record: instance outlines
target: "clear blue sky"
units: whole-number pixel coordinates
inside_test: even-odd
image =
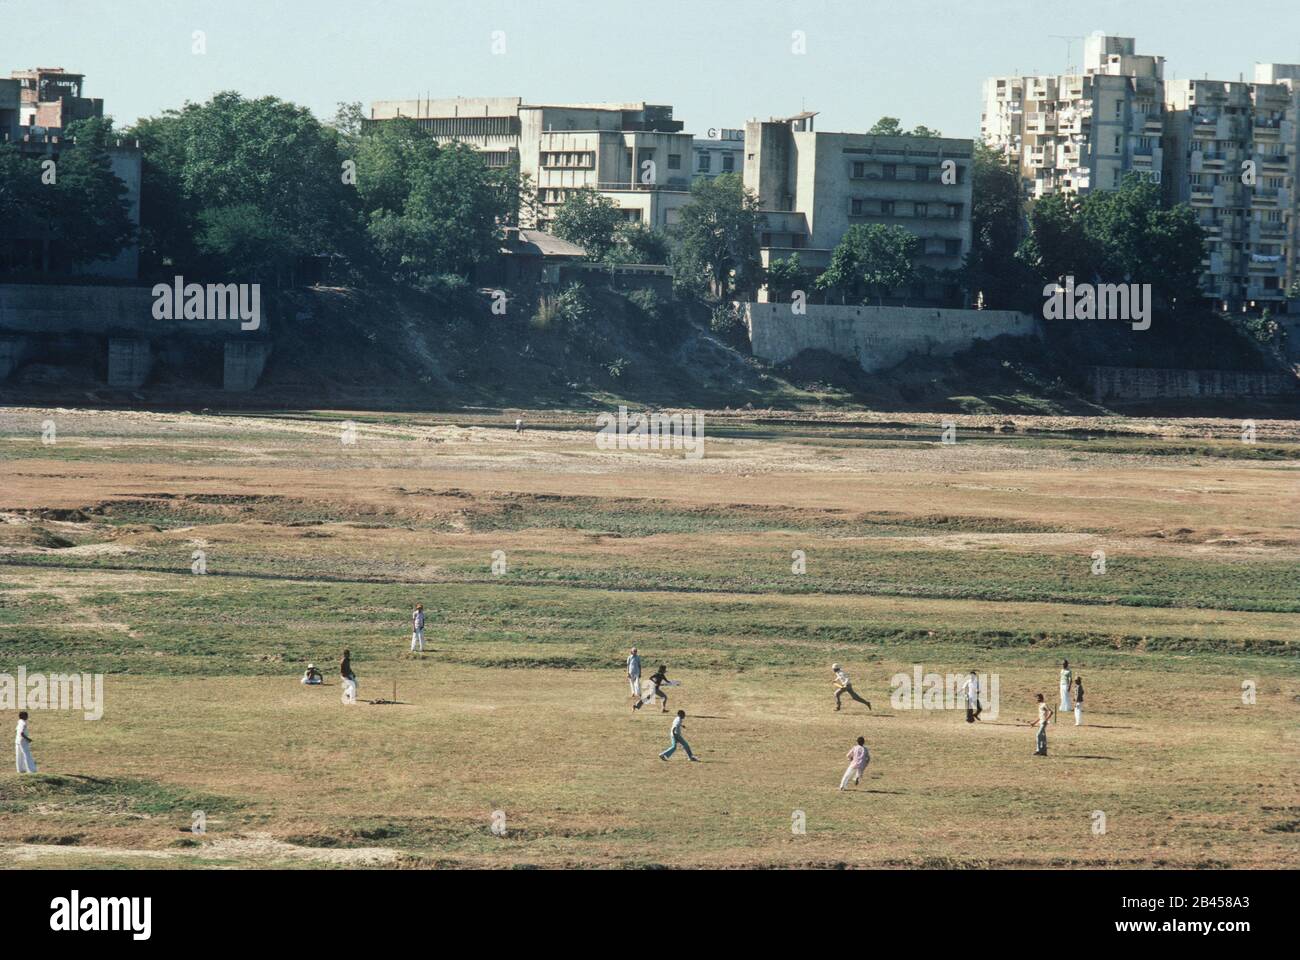
[[[1090,0],[437,0],[0,0],[0,76],[17,67],[60,66],[87,74],[86,95],[101,97],[119,125],[230,88],[249,96],[271,94],[309,106],[320,117],[332,116],[336,102],[463,95],[521,96],[530,101],[644,100],[672,104],[691,133],[808,108],[821,111],[819,130],[863,130],[885,113],[959,137],[978,135],[981,80],[995,74],[1062,71],[1067,63],[1067,42],[1052,35],[1085,35],[1097,30],[1137,37],[1138,52],[1165,55],[1167,76],[1250,79],[1255,61],[1300,62],[1300,0]],[[207,54],[191,54],[193,31],[206,31]],[[795,29],[807,35],[807,54],[790,53]],[[505,31],[505,55],[492,54],[492,31]],[[1072,60],[1079,61],[1082,41],[1074,41]]]

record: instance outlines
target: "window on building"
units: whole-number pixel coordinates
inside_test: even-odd
[[[851,215],[856,216],[860,216],[865,213],[864,202],[861,198],[853,198],[851,201]]]
[[[928,217],[928,205],[925,203],[914,203],[914,216],[918,218],[924,218]]]
[[[914,173],[914,180],[921,182],[926,182],[929,178],[929,168],[923,165],[916,165]]]
[[[883,200],[880,202],[881,210],[881,214],[885,216],[895,216],[895,201],[891,200]]]
[[[711,172],[711,156],[708,152],[703,152],[698,155],[697,166],[697,172]]]
[[[723,154],[722,161],[722,168],[723,172],[734,172],[735,166],[735,156],[731,153]]]
[[[894,164],[883,164],[883,178],[887,180],[893,180],[897,179],[897,166]]]
[[[866,177],[866,163],[862,161],[856,161],[852,163],[852,171],[851,176],[856,179],[862,179]]]
[[[670,153],[668,156],[668,168],[671,170],[681,170],[681,155],[676,153]]]

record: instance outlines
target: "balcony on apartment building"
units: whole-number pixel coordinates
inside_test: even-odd
[[[1025,133],[1032,135],[1043,135],[1056,133],[1058,124],[1056,113],[1037,112],[1025,115],[1024,126]]]
[[[654,183],[631,182],[627,180],[617,181],[601,181],[594,186],[598,192],[615,192],[619,191],[636,192],[652,192],[656,191],[675,192],[689,192],[690,184],[688,179],[680,177],[674,177],[666,180]]]

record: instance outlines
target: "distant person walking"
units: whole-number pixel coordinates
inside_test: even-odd
[[[649,679],[652,685],[652,689],[650,693],[636,702],[633,709],[638,709],[646,703],[658,700],[662,701],[661,712],[666,713],[668,698],[663,688],[669,684],[666,675],[666,665],[660,665],[655,673],[651,675]]]
[[[856,743],[847,754],[849,764],[842,778],[839,790],[844,791],[851,779],[855,785],[859,784],[866,767],[870,760],[870,756],[863,737],[858,737]]]
[[[1060,695],[1060,700],[1059,709],[1063,712],[1070,712],[1073,708],[1071,701],[1072,670],[1071,672],[1068,660],[1063,660],[1059,683]]]
[[[853,700],[866,705],[870,711],[871,707],[870,702],[857,694],[854,690],[848,676],[839,663],[834,663],[831,668],[834,674],[836,712],[841,709],[841,697],[847,693]]]
[[[1043,694],[1039,692],[1036,696],[1038,714],[1037,725],[1037,742],[1034,756],[1047,756],[1047,725],[1055,713],[1046,702]],[[1036,721],[1030,721],[1031,725]]]
[[[1075,715],[1075,726],[1081,726],[1083,721],[1083,712],[1084,690],[1081,676],[1075,679],[1074,711]]]
[[[626,671],[633,700],[633,708],[636,709],[641,697],[640,683],[641,679],[641,662],[637,648],[632,647],[626,663]]]
[[[515,431],[518,435],[523,432],[523,418],[516,418],[515,423]]]
[[[413,629],[411,643],[411,652],[424,652],[424,638],[425,616],[423,604],[417,604],[412,615],[412,619]]]
[[[976,670],[971,670],[964,686],[964,691],[966,702],[966,719],[969,724],[979,720],[982,712],[982,707],[980,701],[980,683]]]
[[[37,766],[31,754],[31,739],[28,735],[28,711],[21,711],[18,716],[15,735],[15,746],[17,773],[37,773]]]
[[[685,739],[682,733],[684,729],[684,720],[686,715],[684,710],[678,710],[670,731],[670,746],[659,755],[660,759],[666,761],[674,754],[678,746],[684,748],[689,760],[698,762],[698,758],[693,753],[689,744]]]
[[[356,704],[358,683],[350,661],[350,650],[345,649],[340,662],[340,674],[342,681],[342,700],[344,704]]]

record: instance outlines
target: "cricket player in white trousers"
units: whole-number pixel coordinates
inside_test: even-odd
[[[417,604],[412,615],[413,630],[411,642],[411,652],[424,652],[424,635],[425,617],[423,604]]]
[[[976,671],[972,670],[964,686],[966,705],[966,719],[969,724],[979,720],[982,709],[980,702],[980,683]]]
[[[1059,683],[1060,691],[1060,699],[1059,710],[1067,713],[1073,710],[1073,706],[1071,699],[1072,671],[1070,670],[1068,660],[1064,660],[1062,666]]]
[[[17,773],[37,773],[37,766],[32,756],[30,746],[31,740],[27,733],[28,723],[28,714],[25,710],[19,713],[15,737],[15,745]]]
[[[634,703],[639,702],[641,695],[640,685],[641,669],[641,662],[637,648],[633,646],[627,661],[627,676]]]
[[[350,650],[345,649],[340,662],[340,674],[342,685],[342,703],[347,704],[355,704],[357,700],[357,679],[350,662]]]
[[[847,754],[849,765],[844,774],[838,790],[845,791],[851,779],[855,785],[859,783],[867,765],[871,760],[865,744],[864,737],[858,737],[855,745]]]

